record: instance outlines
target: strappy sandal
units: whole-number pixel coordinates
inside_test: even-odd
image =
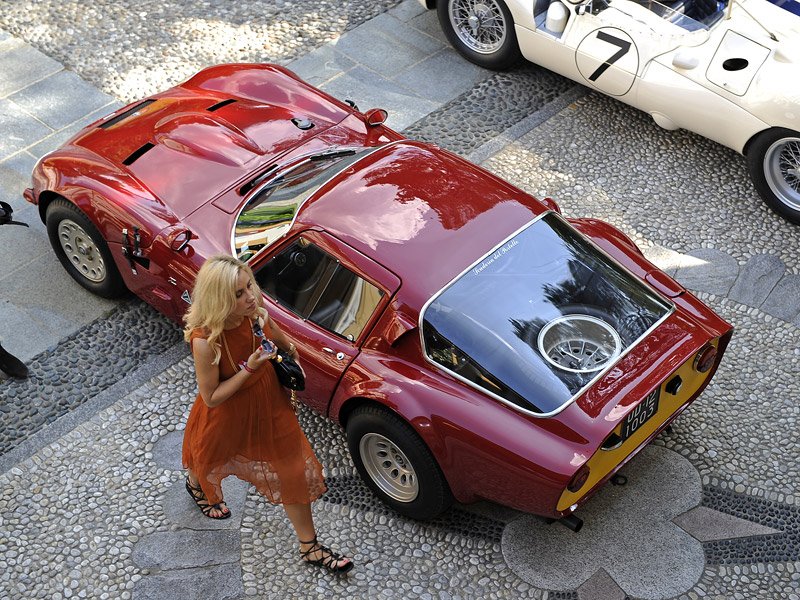
[[[185,486],[187,491],[204,516],[213,519],[221,520],[229,518],[232,512],[226,508],[223,501],[215,504],[210,504],[200,486],[193,486],[187,475],[185,482]],[[220,516],[212,516],[211,513],[214,509],[222,513]]]
[[[301,559],[307,563],[313,565],[320,566],[335,574],[343,574],[349,572],[354,566],[352,560],[341,554],[334,552],[329,548],[320,544],[315,536],[310,542],[300,541],[301,544],[311,544],[310,548],[304,551],[300,550]],[[308,557],[315,552],[319,552],[322,556],[317,559],[312,559]],[[337,564],[342,560],[349,561],[343,565]]]

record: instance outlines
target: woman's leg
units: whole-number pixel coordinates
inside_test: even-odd
[[[300,544],[300,552],[309,551],[316,542],[316,534],[312,516],[310,504],[284,504],[285,511],[294,528]],[[325,552],[321,549],[312,552],[307,556],[307,560],[313,561],[321,559],[325,557]],[[333,563],[332,566],[341,568],[351,562],[349,558],[344,557]]]

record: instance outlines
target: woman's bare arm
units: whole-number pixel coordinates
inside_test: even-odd
[[[297,359],[299,356],[298,352],[295,346],[288,337],[268,315],[266,318],[270,329],[272,333],[272,339],[281,349],[290,354],[293,358]]]
[[[192,346],[196,375],[200,394],[206,404],[210,407],[218,406],[224,402],[240,389],[246,380],[250,377],[251,373],[246,370],[242,369],[229,379],[220,382],[219,371],[219,365],[213,363],[214,356],[213,351],[206,339],[198,338],[193,340]],[[247,366],[254,372],[270,359],[258,349],[248,357]]]

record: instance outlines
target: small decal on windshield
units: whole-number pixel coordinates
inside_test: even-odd
[[[490,256],[482,260],[480,264],[473,268],[474,274],[478,275],[492,264],[496,260],[502,258],[512,249],[520,243],[515,239],[511,240],[499,248]]]

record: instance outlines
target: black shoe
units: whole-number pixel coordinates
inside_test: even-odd
[[[24,363],[9,353],[0,344],[0,370],[1,370],[11,377],[19,379],[27,378],[28,374],[28,369]]]

